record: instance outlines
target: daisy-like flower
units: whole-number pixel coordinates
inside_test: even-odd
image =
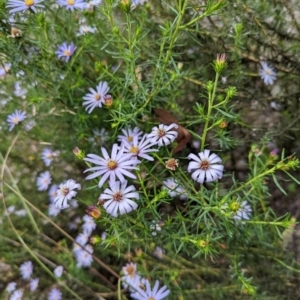
[[[131,154],[125,154],[123,146],[121,148],[116,144],[114,144],[112,149],[111,158],[108,154],[105,148],[101,147],[102,154],[104,158],[94,154],[88,154],[85,160],[94,164],[99,165],[88,169],[84,172],[91,171],[97,171],[85,177],[87,180],[102,176],[98,185],[100,189],[105,182],[109,177],[111,182],[115,182],[117,177],[121,182],[125,181],[124,175],[131,178],[136,179],[136,176],[128,171],[129,170],[137,169],[136,165],[141,161],[130,158],[132,158]]]
[[[26,97],[26,95],[28,91],[27,89],[21,87],[21,83],[18,81],[17,81],[14,86],[14,95],[17,97],[21,97],[19,98],[25,99]]]
[[[124,129],[124,128],[121,130],[123,134],[124,135],[118,135],[117,140],[122,143],[124,141],[125,141],[131,144],[132,143],[135,136],[137,136],[138,140],[140,140],[143,133],[138,127],[134,127],[134,128],[132,131],[131,128]]]
[[[152,161],[155,159],[147,154],[147,153],[152,152],[156,152],[159,150],[157,149],[151,149],[152,146],[157,145],[148,139],[147,134],[145,134],[141,141],[138,141],[138,137],[136,134],[133,138],[132,144],[124,140],[123,145],[125,149],[125,153],[131,154],[133,158],[137,158],[138,156],[145,159]]]
[[[24,12],[29,9],[35,13],[37,12],[37,9],[35,8],[42,8],[45,6],[41,4],[39,4],[45,0],[9,0],[6,6],[9,10],[10,9],[9,13],[12,14],[16,13],[17,12]]]
[[[175,179],[171,177],[172,178],[169,178],[164,181],[163,182],[163,186],[162,188],[167,191],[170,197],[175,197],[179,195],[179,188],[181,188],[181,186],[177,183]]]
[[[61,300],[62,298],[62,293],[56,288],[52,288],[48,295],[48,300]]]
[[[198,153],[199,157],[194,154],[189,154],[187,158],[192,159],[195,161],[191,161],[188,166],[188,172],[195,170],[192,174],[192,178],[196,181],[200,183],[207,182],[211,182],[222,178],[224,166],[220,164],[222,161],[220,157],[213,153],[210,156],[210,150],[203,150],[205,151]]]
[[[59,151],[52,151],[52,149],[47,147],[48,148],[43,149],[42,154],[42,159],[47,167],[50,166],[53,160],[53,158],[58,156],[59,155]]]
[[[77,33],[77,36],[84,35],[88,33],[95,33],[97,31],[96,27],[92,27],[86,24],[81,24],[79,28],[79,33]]]
[[[39,282],[39,278],[34,278],[36,279],[32,279],[30,282],[30,291],[35,291],[37,289]]]
[[[15,290],[10,297],[9,300],[21,300],[23,296],[24,291],[20,289],[16,290]]]
[[[162,300],[166,298],[169,295],[170,291],[166,286],[164,286],[159,289],[159,281],[157,280],[153,288],[153,290],[151,290],[151,288],[149,280],[146,279],[145,282],[146,289],[145,291],[138,286],[134,287],[136,288],[136,292],[130,294],[133,299],[142,300],[150,300],[148,299],[155,300]]]
[[[91,235],[92,231],[96,228],[96,223],[95,223],[93,218],[87,215],[86,214],[83,218],[84,224],[82,226],[83,232],[88,235]]]
[[[102,145],[107,141],[109,140],[109,135],[105,128],[101,128],[100,130],[98,129],[93,130],[93,137],[88,138],[88,141],[95,145]]]
[[[83,246],[85,246],[87,244],[90,234],[87,234],[87,232],[83,232],[85,233],[81,233],[76,237],[75,242],[80,245]]]
[[[86,2],[86,6],[85,8],[92,12],[95,6],[97,6],[101,4],[102,2],[102,0],[91,0]]]
[[[38,191],[43,191],[47,190],[50,184],[52,179],[50,174],[49,171],[44,171],[46,172],[41,173],[37,179],[37,187]]]
[[[59,278],[62,276],[63,272],[63,266],[57,266],[54,270],[53,272],[56,277]]]
[[[152,128],[152,133],[148,134],[148,138],[151,139],[151,142],[159,145],[160,146],[167,146],[177,138],[178,134],[174,129],[178,129],[178,125],[174,123],[170,125],[168,125],[160,124],[158,127],[156,126]]]
[[[252,209],[250,205],[249,205],[247,201],[243,201],[242,204],[240,204],[236,213],[233,218],[237,221],[245,220],[249,220],[250,218],[251,212],[252,214]]]
[[[27,211],[25,209],[22,209],[14,211],[14,214],[20,217],[26,216],[27,215]]]
[[[261,77],[266,85],[273,85],[274,81],[275,81],[277,76],[276,72],[275,72],[273,67],[269,66],[265,61],[261,62],[261,68],[259,72]]]
[[[48,215],[52,217],[56,217],[61,211],[62,210],[54,205],[56,204],[49,204],[48,211]]]
[[[86,3],[85,0],[57,0],[57,3],[61,6],[67,7],[65,8],[69,10],[71,11],[74,11],[74,9],[82,10],[86,7]]]
[[[79,190],[81,189],[81,185],[77,183],[76,182],[76,181],[72,179],[68,179],[65,183],[60,184],[58,189],[57,191],[57,195],[54,200],[55,206],[60,209],[64,209],[69,207],[69,204],[66,202],[76,196],[77,192],[73,190],[77,189]]]
[[[58,185],[57,184],[53,184],[53,186],[52,184],[48,192],[49,200],[49,201],[52,205],[54,202],[55,197],[57,196]]]
[[[96,90],[89,88],[89,91],[92,92],[87,94],[82,98],[86,101],[83,102],[83,106],[87,106],[85,108],[88,112],[89,114],[97,107],[101,108],[105,101],[104,96],[108,93],[109,89],[107,82],[98,82],[100,83],[96,86]]]
[[[27,261],[23,263],[20,267],[20,272],[23,279],[25,279],[25,280],[30,278],[32,274],[33,270],[33,265],[31,261]]]
[[[54,52],[57,54],[58,58],[64,60],[66,62],[68,62],[70,58],[74,53],[77,48],[73,43],[68,44],[65,42],[58,46],[57,51]]]
[[[127,263],[123,268],[122,266],[122,271],[124,274],[124,276],[122,276],[123,283],[122,284],[124,288],[136,287],[135,286],[140,282],[141,278],[137,271],[137,265],[131,262],[132,263]],[[132,291],[134,291],[133,289]]]
[[[15,282],[11,282],[7,285],[6,290],[9,294],[10,293],[13,292],[16,288],[17,283]]]
[[[133,198],[139,200],[139,195],[136,191],[135,187],[132,185],[127,188],[127,180],[121,183],[117,181],[110,181],[109,186],[110,184],[110,189],[108,188],[105,189],[103,194],[100,195],[100,199],[106,201],[103,205],[104,209],[112,216],[117,217],[119,212],[120,215],[131,212],[131,211],[136,209],[139,206],[135,202],[130,199]]]
[[[14,127],[16,125],[20,122],[24,120],[26,117],[26,112],[19,110],[15,110],[14,113],[13,113],[7,117],[7,122],[9,125],[9,131],[11,131]]]
[[[77,261],[76,267],[87,267],[91,266],[93,260],[92,253],[93,255],[93,250],[92,246],[88,244],[89,245],[86,245],[85,249],[79,248],[75,253],[75,257]]]
[[[3,65],[1,63],[0,68],[0,77],[1,77],[7,74],[11,67],[11,63],[7,63]]]

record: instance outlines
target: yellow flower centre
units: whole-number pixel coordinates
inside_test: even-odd
[[[204,160],[200,162],[199,167],[201,170],[208,170],[210,167],[210,163],[206,160]]]
[[[14,124],[18,124],[19,120],[17,117],[14,117],[12,121]]]
[[[128,142],[132,142],[133,138],[132,136],[128,136],[127,138]]]
[[[67,0],[68,5],[74,5],[75,1],[76,0]]]
[[[28,6],[33,6],[34,4],[34,0],[25,0],[25,5]]]
[[[132,154],[138,155],[139,151],[139,149],[140,148],[133,146],[131,147],[129,152],[134,153]]]
[[[155,298],[151,297],[149,297],[148,300],[155,300]]]
[[[107,165],[107,167],[111,170],[112,170],[116,169],[118,165],[116,161],[110,160]]]
[[[101,99],[101,95],[97,93],[97,94],[94,95],[94,99],[97,101],[99,101]]]
[[[71,53],[70,50],[65,50],[64,53],[65,56],[70,56]]]
[[[113,197],[113,200],[118,202],[122,201],[123,197],[123,194],[121,192],[117,192]]]
[[[160,138],[166,135],[166,131],[163,129],[158,129],[158,132],[157,133]]]

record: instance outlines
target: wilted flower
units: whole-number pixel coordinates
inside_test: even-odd
[[[178,159],[170,158],[172,159],[170,159],[165,162],[166,166],[166,168],[173,171],[176,170],[177,167],[179,166]]]
[[[88,207],[85,212],[87,213],[87,215],[95,219],[96,219],[100,218],[101,214],[101,212],[99,208],[96,206],[92,205]]]

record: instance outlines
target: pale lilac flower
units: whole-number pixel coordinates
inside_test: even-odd
[[[47,190],[52,180],[51,176],[49,171],[44,171],[46,172],[41,173],[37,179],[37,187],[38,191],[43,191]]]
[[[68,228],[71,230],[77,230],[78,226],[78,225],[81,221],[82,220],[78,217],[77,216],[74,220],[74,221],[68,223]]]
[[[30,284],[30,291],[35,291],[37,289],[39,282],[39,278],[34,278],[36,279],[31,279]]]
[[[153,288],[153,290],[151,290],[151,288],[149,280],[146,279],[145,281],[146,289],[145,291],[138,286],[134,287],[136,288],[136,292],[130,294],[133,299],[142,300],[150,300],[148,299],[157,300],[162,300],[166,298],[169,295],[170,291],[171,290],[168,290],[166,286],[164,286],[159,289],[159,281],[157,280]]]
[[[16,82],[15,83],[14,88],[14,92],[13,92],[16,97],[21,97],[19,98],[25,99],[26,97],[26,95],[28,91],[27,89],[21,87],[21,83],[18,81]]]
[[[265,61],[261,62],[261,68],[259,72],[261,77],[266,85],[273,85],[274,81],[275,81],[277,76],[276,72],[275,72],[273,67],[269,66]]]
[[[16,288],[17,283],[15,282],[11,282],[7,285],[6,290],[9,294],[10,293],[13,292]]]
[[[125,128],[121,129],[123,135],[118,135],[117,140],[122,143],[124,141],[128,142],[129,144],[133,142],[134,137],[137,136],[138,140],[140,140],[143,133],[138,127],[134,127],[133,131],[131,128],[123,129]]]
[[[52,205],[54,202],[55,197],[57,196],[58,185],[57,184],[53,184],[53,186],[52,184],[48,192],[49,200],[49,201]]]
[[[62,276],[63,272],[63,266],[57,266],[54,270],[53,272],[56,277],[59,278]]]
[[[77,48],[73,43],[68,44],[65,42],[60,45],[59,45],[55,54],[57,54],[58,58],[64,60],[66,62],[68,62],[70,58],[73,54]]]
[[[33,265],[31,261],[27,261],[23,263],[20,267],[20,272],[23,279],[25,279],[25,280],[30,278],[32,274],[33,270]]]
[[[85,246],[87,244],[90,234],[88,234],[85,232],[83,233],[81,233],[76,237],[75,242],[80,245],[83,246]]]
[[[57,191],[57,195],[54,200],[55,206],[61,209],[64,209],[69,207],[69,204],[66,202],[76,196],[77,192],[73,190],[77,189],[79,190],[81,189],[81,185],[77,183],[76,182],[75,180],[71,179],[70,179],[66,181],[66,182],[59,185],[59,189]]]
[[[86,5],[85,0],[57,0],[57,3],[61,6],[65,6],[67,10],[74,11],[74,9],[82,10],[84,9]]]
[[[26,123],[25,121],[24,128],[27,132],[28,131],[32,130],[32,129],[36,124],[36,123],[32,118],[30,121],[29,119]]]
[[[48,215],[51,217],[56,217],[61,211],[61,209],[57,207],[56,206],[53,202],[52,204],[49,204],[48,211]]]
[[[26,117],[26,112],[19,110],[15,110],[14,113],[13,113],[7,117],[7,122],[9,125],[9,131],[11,131],[14,127],[16,125],[20,122],[24,120]]]
[[[84,172],[93,171],[97,171],[85,177],[88,179],[93,179],[99,176],[102,176],[98,185],[100,189],[105,182],[109,177],[111,182],[115,182],[117,177],[121,182],[125,181],[124,175],[131,178],[136,179],[136,176],[128,171],[129,170],[137,169],[136,165],[140,162],[139,160],[131,159],[131,154],[124,154],[124,148],[120,148],[117,144],[114,144],[112,149],[111,158],[108,154],[105,148],[101,147],[101,151],[104,158],[94,154],[88,154],[85,160],[94,164],[99,165],[88,169]]]
[[[15,211],[15,206],[13,205],[9,205],[11,206],[7,207],[6,214],[4,215],[8,215]]]
[[[150,148],[155,145],[157,144],[151,142],[148,138],[147,134],[145,134],[141,141],[138,141],[138,137],[136,134],[133,138],[132,144],[124,140],[122,145],[125,148],[124,152],[130,154],[135,158],[139,157],[152,161],[155,159],[147,154],[147,153],[152,152],[156,152],[159,150],[157,149]]]
[[[24,291],[20,289],[16,290],[15,290],[10,297],[9,300],[22,300],[23,295]]]
[[[141,277],[139,273],[137,272],[137,268],[136,264],[132,263],[127,263],[123,268],[122,266],[122,271],[124,274],[124,276],[122,276],[122,280],[123,282],[122,284],[124,288],[131,288],[129,289],[133,291],[135,290],[130,287],[134,287],[133,288],[136,286],[140,283]]]
[[[86,214],[83,218],[84,224],[82,226],[83,232],[88,235],[90,235],[92,232],[96,227],[97,226],[96,223],[95,223],[93,218],[87,215]]]
[[[106,201],[103,205],[104,208],[111,216],[118,217],[118,211],[120,215],[131,212],[131,211],[136,209],[139,206],[135,202],[130,199],[134,198],[139,200],[139,195],[136,191],[135,187],[132,185],[127,188],[127,180],[121,183],[118,181],[110,181],[109,185],[111,189],[106,188],[99,198]]]
[[[181,188],[180,186],[175,179],[171,177],[172,178],[167,178],[164,182],[163,180],[163,185],[162,189],[166,190],[168,193],[170,197],[175,197],[179,195],[179,190],[177,189]]]
[[[93,11],[94,7],[100,5],[102,2],[102,0],[91,0],[86,2],[86,7],[84,7],[90,11]]]
[[[92,255],[93,251],[93,250],[92,246],[88,244],[89,245],[86,245],[85,249],[80,248],[75,252],[74,252],[77,262],[76,266],[79,267],[87,267],[91,266],[93,259]]]
[[[250,216],[252,212],[252,208],[251,207],[248,203],[247,201],[243,201],[238,210],[234,216],[233,218],[237,221],[245,220],[249,220]]]
[[[220,157],[213,153],[210,156],[210,150],[203,150],[205,151],[199,153],[197,157],[195,154],[189,154],[187,158],[192,159],[195,161],[191,161],[188,166],[188,172],[195,170],[192,174],[192,178],[196,181],[200,183],[207,182],[211,182],[222,178],[224,166],[220,164],[222,161]]]
[[[107,141],[109,140],[109,134],[106,130],[105,128],[101,128],[100,130],[98,129],[93,130],[93,136],[89,138],[88,137],[88,141],[94,144],[95,145],[102,145]]]
[[[11,63],[5,63],[7,64],[2,65],[4,64],[0,64],[0,77],[1,77],[7,74],[11,67]]]
[[[49,291],[48,300],[61,300],[62,298],[62,293],[56,288],[52,288],[50,292]]]
[[[57,157],[59,155],[59,151],[52,151],[52,149],[47,147],[48,148],[44,148],[42,152],[42,159],[47,167],[52,163],[54,157]]]
[[[177,131],[174,129],[178,129],[178,125],[174,123],[170,125],[168,125],[160,124],[158,127],[156,126],[152,128],[152,131],[148,136],[152,143],[158,144],[160,146],[166,146],[168,145],[176,139],[178,135]]]
[[[89,88],[90,93],[86,94],[83,98],[85,101],[83,102],[83,106],[87,106],[85,108],[88,112],[89,114],[97,107],[101,108],[105,101],[104,96],[108,93],[109,89],[107,82],[98,82],[100,83],[96,86],[96,90]]]
[[[27,211],[25,209],[22,209],[14,211],[14,214],[17,216],[22,217],[27,215]]]
[[[79,27],[79,33],[77,33],[77,36],[84,35],[88,33],[94,33],[98,30],[97,29],[96,27],[92,27],[86,24],[81,24]]]
[[[35,8],[42,8],[45,6],[41,4],[39,4],[45,0],[9,0],[6,6],[9,10],[10,9],[9,13],[12,14],[18,12],[24,12],[29,9],[35,13],[37,12],[37,9]]]
[[[71,207],[74,208],[78,208],[79,205],[77,200],[75,199],[71,199],[70,204]]]

